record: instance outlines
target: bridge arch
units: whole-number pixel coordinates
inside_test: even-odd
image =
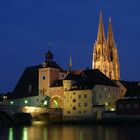
[[[44,112],[46,113],[41,113],[33,117],[33,121],[49,121],[50,119],[50,113],[48,112]]]
[[[9,125],[13,123],[13,119],[12,116],[11,116],[7,113],[3,111],[0,111],[0,125]]]
[[[51,97],[50,102],[50,108],[63,108],[63,98],[62,97],[58,95],[55,95]]]

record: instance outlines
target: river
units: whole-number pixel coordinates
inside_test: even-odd
[[[122,125],[118,126],[114,125],[92,125],[72,124],[62,124],[64,125],[58,124],[52,124],[44,125],[36,124],[31,126],[17,127],[0,127],[0,140],[131,140],[135,139],[134,140],[139,138],[140,128],[140,126],[136,125]]]

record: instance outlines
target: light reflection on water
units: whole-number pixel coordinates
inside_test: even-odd
[[[108,126],[80,125],[57,125],[51,124],[53,125],[35,125],[26,127],[22,127],[0,128],[0,140],[130,140],[134,138],[139,137],[139,134],[140,126]]]

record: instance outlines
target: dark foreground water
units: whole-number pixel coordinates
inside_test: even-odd
[[[104,126],[98,125],[79,125],[75,124],[75,125],[70,124],[66,125],[67,124],[62,125],[58,124],[59,125],[50,124],[52,125],[36,125],[24,127],[0,127],[0,140],[139,140],[140,134],[140,126],[129,125],[127,126],[108,126],[102,125]]]

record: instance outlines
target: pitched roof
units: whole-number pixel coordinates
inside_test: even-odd
[[[73,87],[76,87],[78,89],[90,89],[94,87],[96,85],[105,85],[118,87],[115,83],[115,82],[110,79],[105,75],[97,69],[92,70],[93,69],[87,70],[82,71],[79,75],[70,74],[64,79],[67,80],[74,80],[78,82],[74,84]]]
[[[78,81],[80,77],[79,75],[70,73],[70,74],[67,75],[64,80],[71,80]]]
[[[81,82],[88,84],[87,85],[92,87],[93,86],[98,85],[96,84],[101,85],[116,86],[117,86],[114,81],[113,81],[110,79],[100,71],[97,69],[92,70],[91,68],[91,70],[87,70],[83,71],[80,75],[81,75]]]
[[[48,68],[54,68],[58,69],[63,70],[55,61],[47,61],[49,62],[45,62],[45,67]]]
[[[38,74],[38,69],[43,68],[43,65],[37,65],[35,66],[27,67],[23,73],[17,84],[14,89],[12,93],[11,98],[16,98],[29,97],[38,95],[38,90],[39,92],[38,85],[39,83],[37,82],[39,81],[38,78],[39,77]],[[63,70],[56,62],[52,61],[51,62],[47,62],[45,68],[55,68],[60,70],[61,71]],[[32,90],[29,93],[29,85],[31,85]]]

